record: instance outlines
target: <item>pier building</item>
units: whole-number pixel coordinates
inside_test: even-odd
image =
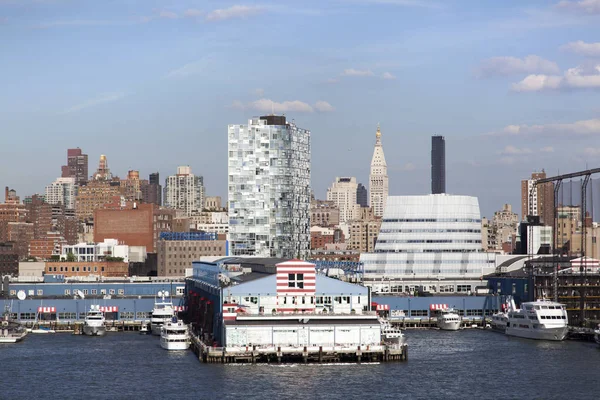
[[[370,293],[368,288],[324,276],[316,273],[315,264],[298,260],[283,261],[268,259],[256,260],[254,265],[244,263],[252,263],[254,259],[227,258],[211,262],[194,262],[194,275],[186,280],[186,295],[187,315],[198,333],[208,342],[213,341],[224,346],[237,346],[250,344],[275,346],[282,345],[309,345],[314,346],[344,343],[353,346],[377,344],[381,342],[381,325],[376,314],[371,311]]]
[[[495,267],[495,254],[484,252],[481,241],[481,219],[478,201],[476,197],[441,194],[433,194],[422,196],[389,196],[374,251],[362,254],[360,260],[364,265],[364,284],[377,293],[413,293],[417,291],[433,293],[475,293],[479,287],[485,287],[484,276],[493,272]]]

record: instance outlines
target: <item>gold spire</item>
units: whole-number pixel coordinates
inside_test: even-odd
[[[380,126],[378,122],[377,127],[376,138],[376,142],[379,143],[381,139],[381,135]]]

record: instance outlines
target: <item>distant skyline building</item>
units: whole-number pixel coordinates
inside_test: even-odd
[[[249,255],[254,256],[288,258],[307,258],[310,253],[310,204],[311,150],[310,131],[297,127],[294,122],[287,121],[285,116],[269,115],[250,119],[247,125],[228,125],[228,194],[230,255],[235,256]]]
[[[368,207],[369,205],[368,203],[369,199],[368,192],[366,188],[362,183],[358,183],[357,190],[357,203],[362,207]]]
[[[431,159],[431,188],[432,194],[440,194],[446,192],[446,180],[445,157],[445,140],[444,136],[432,136]]]
[[[376,141],[370,168],[370,184],[369,188],[370,196],[370,205],[373,209],[375,216],[382,216],[384,212],[387,200],[389,189],[389,184],[387,172],[387,166],[381,141],[381,133],[379,125],[378,125],[376,133]]]
[[[107,158],[105,155],[101,155],[99,161],[99,163],[98,168],[93,177],[94,180],[100,180],[107,181],[112,179],[112,176],[109,169],[108,164]]]
[[[152,203],[161,206],[162,204],[162,186],[160,183],[160,176],[158,172],[150,173],[148,182],[141,185],[142,199],[144,203]]]
[[[75,205],[77,193],[76,177],[60,177],[45,188],[45,201],[52,205],[57,205],[59,204],[64,206],[68,209],[75,209]]]
[[[554,186],[552,182],[542,183],[544,184],[534,185],[535,180],[546,179],[546,174],[543,169],[541,172],[536,172],[532,173],[531,178],[526,180],[521,180],[521,200],[522,210],[521,221],[525,221],[528,216],[539,216],[541,224],[550,226],[554,226]]]
[[[75,183],[77,186],[84,185],[88,180],[88,155],[83,153],[80,148],[76,148],[72,149],[67,149],[67,165],[62,166],[61,172],[61,177],[65,178],[70,177],[75,178]]]
[[[370,253],[362,253],[360,259],[364,264],[364,284],[371,287],[377,292],[403,292],[412,293],[418,289],[429,292],[444,293],[466,293],[475,291],[476,287],[486,284],[480,280],[486,275],[495,271],[495,254],[483,252],[479,203],[477,197],[440,194],[421,196],[390,196],[374,251]]]
[[[345,223],[359,217],[360,206],[357,202],[358,185],[355,177],[336,177],[335,181],[327,191],[327,200],[333,202],[339,210],[339,223]]]
[[[203,208],[203,204],[205,192],[203,184],[203,177],[194,175],[190,166],[178,166],[176,175],[172,175],[166,178],[164,192],[164,206],[170,208],[182,211],[186,216],[190,216],[194,213],[201,212]]]

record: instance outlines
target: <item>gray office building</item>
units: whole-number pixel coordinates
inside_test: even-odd
[[[358,204],[362,207],[368,207],[368,193],[366,187],[360,183],[358,183],[357,190],[357,204]]]
[[[445,138],[442,136],[432,136],[431,165],[431,182],[432,194],[440,194],[446,192],[445,167]]]

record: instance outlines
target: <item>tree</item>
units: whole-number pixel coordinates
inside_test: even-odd
[[[72,253],[67,253],[67,257],[66,258],[67,262],[75,262],[76,260],[76,258],[74,254]]]

